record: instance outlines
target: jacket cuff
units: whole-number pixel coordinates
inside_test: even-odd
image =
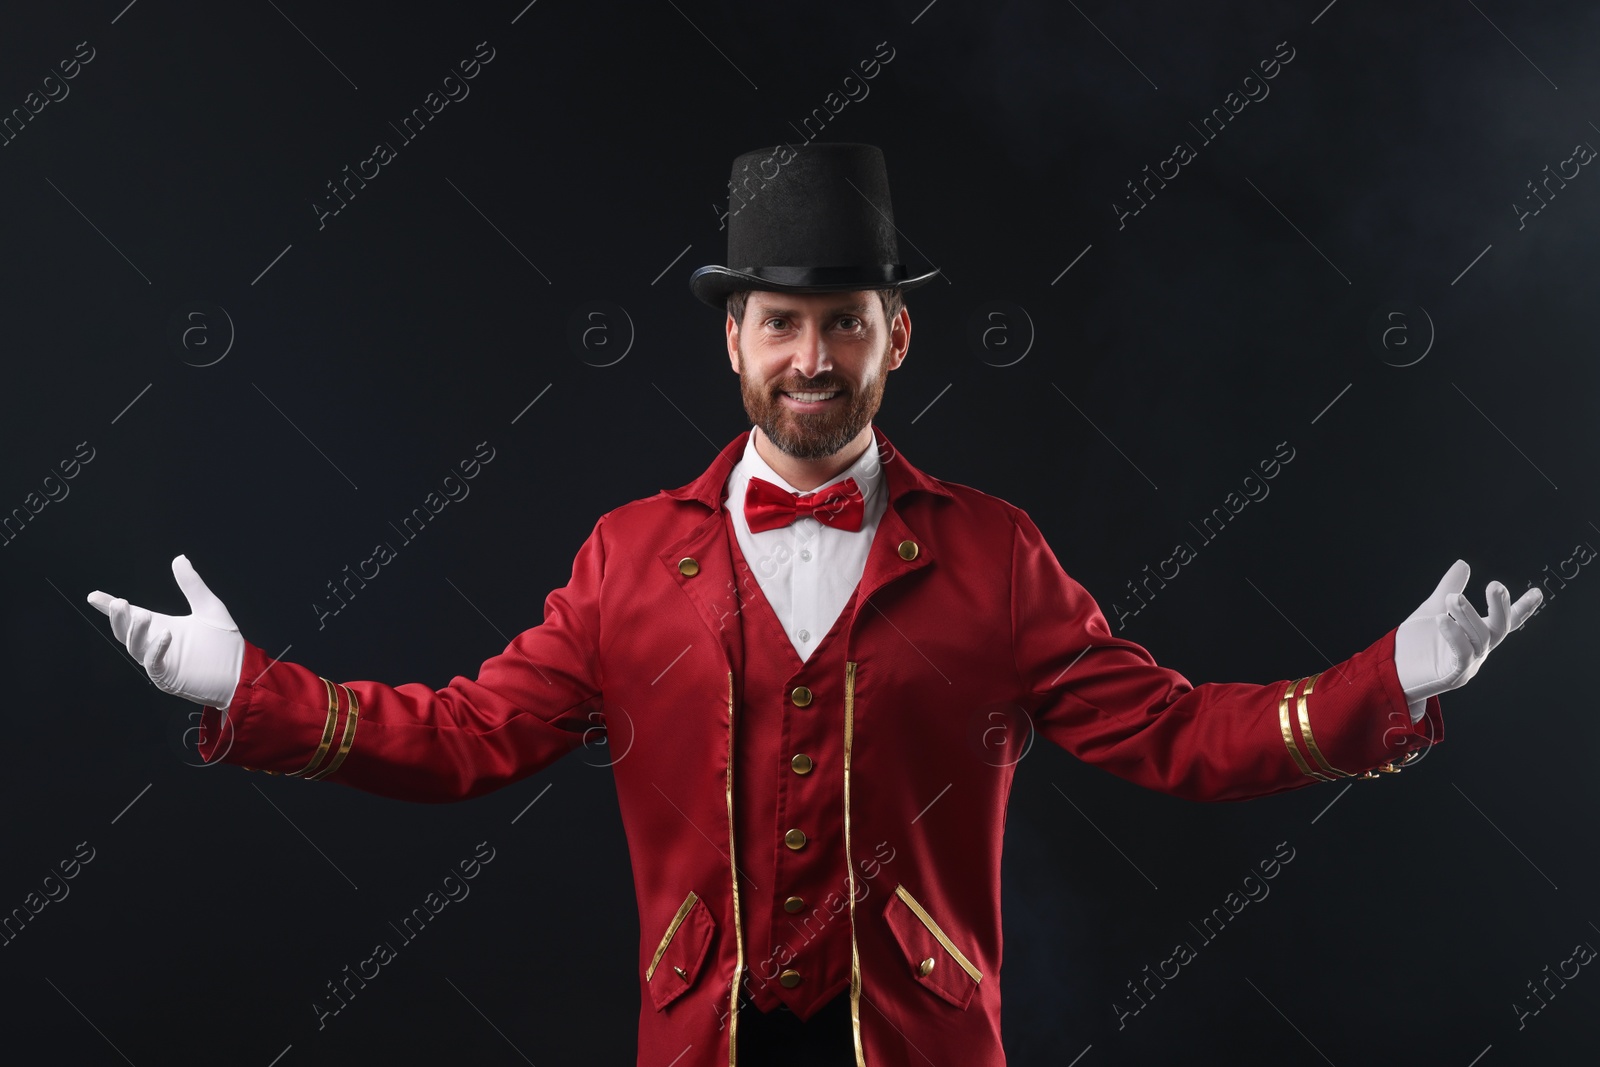
[[[1333,781],[1342,778],[1376,778],[1420,757],[1420,751],[1443,740],[1442,708],[1437,697],[1429,697],[1422,718],[1414,722],[1394,664],[1394,628],[1367,649],[1319,674],[1291,682],[1281,692],[1278,706],[1280,730],[1302,773],[1319,780]]]
[[[360,714],[350,715],[356,703],[350,690],[297,665],[276,659],[246,639],[240,678],[224,713],[209,705],[202,708],[197,749],[205,763],[224,762],[267,773],[322,779],[336,771],[351,747]]]

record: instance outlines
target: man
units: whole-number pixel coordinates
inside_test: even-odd
[[[1001,1065],[999,858],[1013,768],[1034,730],[1078,756],[1144,786],[1196,800],[1241,799],[1344,778],[1381,778],[1443,736],[1438,694],[1462,684],[1540,602],[1537,588],[1513,605],[1503,584],[1489,583],[1487,619],[1462,596],[1468,569],[1459,560],[1415,613],[1364,651],[1313,676],[1267,684],[1191,683],[1109,629],[1093,598],[1066,574],[1027,513],[992,495],[924,475],[873,424],[888,374],[906,359],[912,327],[900,295],[937,274],[910,275],[899,261],[883,155],[871,145],[817,144],[747,153],[734,162],[728,261],[693,272],[692,292],[726,313],[726,346],[752,424],[695,480],[604,514],[578,553],[569,584],[547,596],[543,619],[480,668],[442,688],[328,680],[250,644],[182,555],[172,565],[194,613],[173,619],[95,591],[89,598],[162,689],[203,704],[201,756],[418,801],[471,798],[535,773],[578,745],[599,715],[629,755],[613,764],[641,909],[639,1063],[908,1067],[918,1062]]]

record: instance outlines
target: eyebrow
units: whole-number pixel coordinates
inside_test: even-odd
[[[752,308],[764,315],[776,315],[793,316],[800,314],[799,309],[762,303],[758,303]],[[847,305],[837,305],[826,309],[825,314],[835,314],[848,313],[858,315],[864,315],[867,311],[869,306],[865,303],[858,302]]]

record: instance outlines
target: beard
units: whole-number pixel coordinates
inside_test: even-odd
[[[749,372],[749,361],[745,358],[739,341],[741,390],[747,415],[775,446],[788,455],[798,459],[819,459],[834,455],[855,440],[876,414],[881,404],[886,375],[881,371],[891,346],[886,343],[877,368],[859,392],[845,382],[827,373],[816,379],[791,378],[768,385],[755,380]],[[842,394],[827,410],[813,413],[799,412],[785,406],[780,392],[832,391],[838,389]]]

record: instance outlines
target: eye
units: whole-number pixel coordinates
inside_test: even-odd
[[[763,325],[769,327],[774,323],[783,323],[787,321],[781,316],[774,316],[764,320]],[[781,326],[775,327],[780,329],[783,327]]]
[[[861,320],[854,316],[844,316],[839,320],[839,324],[848,330],[854,330],[859,328],[863,325]]]

